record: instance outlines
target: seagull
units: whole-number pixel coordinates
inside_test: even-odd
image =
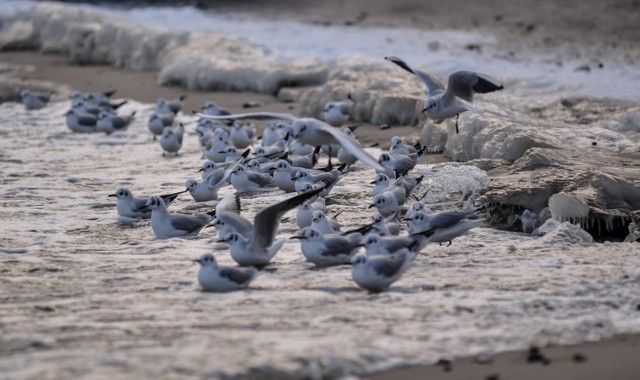
[[[299,239],[301,242],[301,249],[302,253],[308,261],[313,263],[317,266],[329,266],[334,265],[349,264],[354,253],[358,249],[359,241],[359,237],[355,235],[345,236],[334,234],[325,234],[312,227],[305,227],[295,236],[290,239]]]
[[[398,213],[402,208],[407,198],[406,190],[402,183],[402,178],[399,178],[390,186],[386,188],[379,194],[373,197],[372,202],[368,207],[369,208],[376,207],[381,215],[385,218]]]
[[[295,179],[295,188],[298,193],[301,192],[305,184],[315,185],[323,182],[325,186],[324,190],[321,194],[323,197],[328,195],[331,190],[337,183],[341,179],[342,171],[338,169],[335,169],[330,172],[319,172],[314,170],[304,169],[299,169],[292,178]]]
[[[385,153],[380,154],[379,159],[380,164],[386,169],[380,172],[387,174],[389,177],[393,176],[395,177],[404,175],[414,168],[420,159],[421,153],[419,152],[417,153],[412,153],[408,155],[400,155]]]
[[[209,115],[217,116],[221,116],[228,115],[231,113],[226,109],[217,105],[215,102],[211,101],[207,101],[203,107],[202,109],[202,113]]]
[[[366,253],[367,256],[388,255],[394,254],[400,250],[405,249],[416,252],[422,249],[430,242],[429,238],[430,234],[428,231],[423,234],[415,234],[407,236],[387,236],[383,237],[377,234],[372,233],[362,238],[360,246],[365,247]]]
[[[108,197],[116,197],[117,199],[116,208],[119,215],[124,217],[135,218],[151,218],[151,209],[145,205],[147,204],[148,198],[142,198],[134,197],[131,191],[125,188],[120,188],[113,194],[109,194]],[[163,200],[166,206],[169,206],[178,196],[180,194],[186,192],[184,191],[174,193],[160,196]]]
[[[359,159],[372,168],[378,171],[385,171],[385,168],[379,163],[360,146],[354,143],[354,141],[339,130],[319,120],[312,118],[298,118],[290,114],[263,112],[236,114],[224,116],[213,116],[202,114],[197,114],[198,117],[207,118],[216,120],[227,119],[278,119],[292,122],[293,137],[299,140],[303,143],[311,145],[316,147],[322,145],[339,144],[350,152]]]
[[[522,225],[522,229],[523,233],[533,233],[540,225],[539,218],[538,220],[538,215],[531,211],[526,208],[521,215],[516,215],[516,218],[520,220]]]
[[[278,188],[273,186],[274,182],[273,177],[267,174],[248,172],[242,165],[238,165],[231,174],[230,181],[233,187],[239,192],[266,192],[279,190]]]
[[[98,115],[98,119],[96,125],[98,131],[102,131],[109,135],[116,131],[122,131],[126,129],[134,119],[136,111],[134,111],[128,116],[124,117],[115,115],[111,115],[107,112],[101,111]]]
[[[20,92],[21,97],[24,105],[27,110],[35,110],[44,108],[56,93],[52,91],[48,93],[46,93],[31,91],[26,89]]]
[[[273,122],[269,122],[263,132],[261,143],[262,146],[268,146],[276,143],[279,141],[284,140],[286,135],[286,131],[279,127],[279,123]]]
[[[236,231],[226,235],[218,242],[229,242],[231,257],[241,266],[257,266],[267,265],[284,243],[284,241],[274,241],[277,229],[283,215],[290,210],[298,206],[303,202],[319,193],[324,187],[319,186],[308,192],[297,195],[262,209],[255,215],[253,224],[239,215],[229,212],[221,212],[216,214],[217,218],[230,225],[236,227]]]
[[[347,95],[347,100],[343,101],[332,102],[328,102],[325,106],[323,110],[323,120],[332,126],[337,127],[342,125],[348,121],[350,112],[354,104],[350,94]]]
[[[394,154],[408,155],[413,153],[417,153],[419,151],[414,147],[410,145],[405,144],[399,136],[393,136],[391,139],[391,144],[389,150],[389,154],[393,155]]]
[[[345,163],[348,165],[352,165],[357,161],[357,157],[350,152],[349,150],[344,148],[341,145],[338,151],[337,157],[340,163]],[[354,144],[361,146],[351,128],[344,127],[346,128],[342,128],[342,132],[347,136],[353,139]]]
[[[229,183],[229,179],[232,173],[238,165],[242,162],[243,158],[238,158],[226,167],[221,167],[214,170],[200,182],[191,178],[185,182],[186,192],[187,190],[196,202],[204,202],[218,199],[218,190]]]
[[[417,253],[404,249],[392,255],[388,256],[375,256],[373,257],[362,254],[358,254],[352,258],[352,277],[355,283],[362,288],[372,292],[381,292],[387,289],[393,283],[398,280],[401,276],[409,267]]]
[[[496,79],[487,75],[470,71],[459,71],[454,73],[449,76],[448,85],[446,89],[438,80],[426,73],[412,68],[404,61],[397,57],[389,56],[384,58],[394,63],[403,69],[417,76],[426,85],[429,97],[425,100],[422,112],[427,114],[427,116],[435,120],[444,120],[456,116],[456,133],[458,133],[458,120],[459,114],[466,111],[470,111],[476,113],[481,113],[481,111],[471,106],[474,93],[488,93],[503,89],[503,85]]]
[[[315,210],[312,214],[311,227],[323,234],[334,234],[340,232],[340,225],[336,218],[329,219],[325,216],[323,211]]]
[[[245,289],[261,272],[254,268],[238,268],[218,266],[218,265],[213,255],[209,253],[204,253],[199,259],[194,261],[201,265],[198,274],[198,281],[203,291],[224,292]]]
[[[146,205],[152,210],[151,219],[151,226],[157,238],[162,239],[177,237],[192,237],[197,235],[213,218],[213,214],[196,214],[194,215],[174,214],[167,212],[166,206],[164,200],[159,196],[153,196],[148,199]]]
[[[295,186],[295,180],[293,177],[300,168],[292,167],[287,161],[283,160],[278,160],[275,164],[275,170],[273,173],[274,184],[283,191],[287,193],[296,191]]]
[[[298,208],[296,216],[296,222],[299,229],[311,226],[313,214],[316,210],[324,212],[325,210],[325,203],[324,198],[318,197],[316,200],[310,199],[304,201]]]
[[[178,99],[170,100],[166,100],[162,98],[158,98],[156,105],[156,112],[163,113],[170,113],[177,114],[182,108],[185,98],[186,100],[186,95],[181,95]]]
[[[163,150],[163,157],[167,153],[175,153],[176,157],[178,155],[178,151],[181,149],[184,130],[183,126],[181,124],[176,132],[170,127],[165,127],[162,135],[159,141],[161,146]]]
[[[93,133],[97,131],[96,127],[97,121],[96,116],[89,114],[81,114],[71,109],[65,114],[66,118],[66,123],[69,128],[74,132],[79,133]]]
[[[173,113],[157,113],[155,112],[151,114],[147,124],[148,129],[152,132],[154,141],[156,137],[162,135],[164,128],[172,126],[175,116]]]
[[[239,149],[244,149],[253,144],[254,142],[255,131],[255,127],[251,127],[245,126],[239,121],[235,121],[229,133],[229,138],[232,145]]]
[[[403,219],[412,225],[411,230],[413,235],[426,234],[430,235],[430,242],[438,243],[449,242],[448,246],[452,244],[452,240],[457,237],[462,235],[471,229],[480,225],[485,221],[483,219],[471,220],[465,220],[463,219],[483,207],[457,212],[441,212],[429,214],[423,211],[414,211],[411,216]]]

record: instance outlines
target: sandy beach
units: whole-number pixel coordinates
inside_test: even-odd
[[[539,239],[513,230],[484,227],[455,241],[453,247],[430,246],[404,280],[386,294],[372,295],[357,290],[344,267],[329,268],[322,279],[302,261],[298,250],[287,243],[272,269],[247,291],[218,296],[199,292],[191,260],[206,250],[222,256],[225,248],[210,243],[211,234],[192,240],[172,239],[164,242],[152,238],[148,223],[121,224],[106,196],[117,187],[130,186],[143,193],[177,191],[202,162],[193,131],[188,133],[189,142],[177,158],[164,159],[146,131],[145,121],[157,97],[171,99],[186,94],[183,120],[189,124],[191,112],[211,99],[236,112],[279,112],[297,114],[309,109],[308,102],[320,86],[283,87],[275,94],[246,91],[215,91],[157,84],[163,69],[137,71],[108,64],[77,65],[66,55],[12,49],[0,52],[0,116],[2,120],[3,199],[0,283],[0,377],[9,379],[72,378],[321,378],[422,379],[640,379],[639,350],[640,336],[640,249],[636,243],[593,243],[571,228]],[[486,2],[456,1],[446,10],[433,1],[348,1],[305,2],[284,1],[198,2],[205,9],[248,14],[267,21],[290,20],[326,27],[448,29],[496,36],[500,50],[518,57],[526,52],[570,60],[572,73],[577,61],[598,74],[598,65],[613,56],[628,64],[630,75],[639,75],[640,5],[633,1],[539,2],[491,0]],[[58,95],[52,109],[62,116],[72,90],[95,91],[117,89],[116,97],[132,100],[125,110],[138,112],[139,120],[123,137],[82,136],[68,132],[62,119],[41,111],[29,114],[15,102],[22,87],[55,90]],[[530,88],[510,90],[478,103],[491,111],[507,108],[517,114],[520,122],[579,125],[596,128],[624,119],[637,129],[638,99],[576,95],[564,87],[565,102],[577,101],[577,107],[561,106],[547,89],[540,103],[523,96]],[[338,186],[332,210],[347,208],[343,222],[348,228],[361,225],[368,198],[356,195],[374,173],[363,168]],[[381,125],[368,121],[353,121],[362,146],[385,150],[395,134],[412,143],[419,141],[424,120],[412,125]],[[447,153],[427,154],[420,160],[422,173],[453,171],[458,185],[478,174],[465,166],[428,166],[449,163],[453,148]],[[634,134],[626,140],[598,132],[595,139],[602,149],[616,149],[630,158],[629,173],[636,169],[637,141]],[[493,181],[512,168],[480,157],[472,166],[483,168]],[[249,214],[283,195],[246,198]],[[209,209],[212,204],[196,204],[183,197],[176,206],[182,213]],[[286,217],[279,235],[282,239],[294,232],[292,217]],[[438,198],[444,205],[457,204],[460,194]],[[472,117],[462,119],[469,130],[480,127]],[[566,140],[592,146],[581,135]],[[554,50],[560,45],[575,48],[568,53]],[[494,49],[467,45],[462,50]],[[452,132],[453,124],[445,122],[440,126]],[[546,141],[533,146],[546,150]],[[234,264],[225,254],[224,265]]]

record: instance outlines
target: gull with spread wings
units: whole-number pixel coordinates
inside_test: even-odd
[[[369,166],[377,171],[383,171],[386,169],[351,138],[338,129],[333,127],[326,123],[313,118],[299,118],[289,114],[265,112],[257,112],[255,113],[248,113],[219,116],[206,115],[201,113],[197,114],[198,117],[217,120],[231,119],[235,120],[242,119],[252,119],[256,120],[267,119],[277,119],[292,122],[293,137],[306,144],[317,146],[334,144],[338,144]]]
[[[456,116],[456,133],[458,133],[458,120],[459,114],[466,111],[470,111],[476,113],[482,112],[470,105],[473,99],[474,93],[487,93],[503,89],[503,85],[496,79],[488,75],[470,71],[457,71],[449,76],[447,88],[433,76],[418,70],[414,69],[401,59],[394,56],[388,56],[384,58],[420,78],[427,88],[429,97],[425,100],[422,112],[427,114],[427,116],[435,120],[444,120]]]

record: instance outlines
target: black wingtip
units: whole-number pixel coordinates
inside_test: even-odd
[[[117,92],[117,89],[112,89],[114,90],[109,90],[102,93],[103,95],[107,97],[111,97],[113,95]]]
[[[180,101],[184,101],[186,99],[187,95],[185,94],[184,94],[180,96],[179,99]]]
[[[413,74],[415,74],[413,69],[408,66],[405,61],[404,61],[398,57],[394,56],[385,56],[384,59],[394,63],[403,69]]]

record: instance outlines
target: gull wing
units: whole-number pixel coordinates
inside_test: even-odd
[[[324,239],[325,250],[321,252],[321,255],[326,257],[329,256],[333,257],[343,255],[348,255],[354,250],[355,246],[348,238],[338,235],[334,236],[325,236]]]
[[[216,208],[216,213],[220,212],[221,213],[227,212],[231,213],[240,214],[241,210],[241,205],[240,198],[238,193],[232,193],[225,196],[218,204]]]
[[[250,181],[253,182],[262,187],[266,187],[272,185],[274,180],[272,179],[274,178],[267,174],[248,172],[247,171],[247,176]]]
[[[256,248],[260,248],[270,247],[274,240],[276,232],[282,217],[288,211],[297,207],[305,201],[321,192],[325,186],[315,186],[312,190],[292,197],[280,202],[262,209],[254,217],[254,231],[252,245]]]
[[[162,198],[165,203],[166,206],[170,205],[179,195],[186,192],[188,190],[184,190],[182,191],[170,194],[161,195],[160,197]],[[146,204],[146,199],[145,201],[145,206]]]
[[[397,275],[403,268],[405,264],[406,260],[406,252],[400,253],[388,256],[377,256],[369,258],[370,264],[374,270],[377,274],[389,278],[391,278]]]
[[[327,124],[322,123],[318,125],[318,133],[323,133],[332,137],[345,149],[354,156],[375,170],[384,172],[386,169],[375,159],[365,151],[356,141],[337,129]]]
[[[473,93],[487,93],[503,89],[503,86],[500,81],[487,75],[469,71],[459,71],[452,74],[449,78],[448,87],[444,97],[445,104],[449,104],[456,96],[469,102],[473,101]]]
[[[255,277],[257,270],[254,268],[242,268],[222,267],[219,272],[220,277],[225,278],[239,285],[242,285],[248,282]]]
[[[445,89],[443,84],[439,81],[430,75],[421,71],[411,68],[406,62],[399,58],[394,56],[388,56],[384,58],[389,61],[394,63],[403,69],[417,76],[426,86],[430,97],[440,93],[443,93]]]
[[[97,122],[97,119],[94,115],[81,113],[76,113],[77,119],[79,124],[85,126],[95,126]]]
[[[224,223],[230,226],[239,234],[246,238],[249,238],[254,229],[254,227],[251,222],[234,211],[225,209],[226,210],[220,210],[216,212],[216,218],[220,220]]]
[[[175,229],[191,233],[200,229],[207,223],[207,220],[193,216],[188,215],[170,214],[170,220],[171,224]]]
[[[295,122],[298,118],[290,114],[279,113],[265,112],[256,112],[252,113],[232,114],[220,116],[209,115],[201,113],[196,113],[196,116],[202,118],[206,119],[219,120],[237,120],[242,119],[265,120],[274,119],[281,120],[285,120],[291,122]]]
[[[222,187],[222,186],[230,177],[233,171],[242,163],[243,159],[242,157],[238,157],[226,168],[223,175],[217,183],[213,184],[212,185],[209,181],[209,188],[214,189],[212,188],[217,188]]]
[[[131,202],[130,203],[132,212],[149,212],[151,211],[146,204],[148,199],[144,198],[132,198]],[[166,201],[165,199],[165,203],[166,205]]]

